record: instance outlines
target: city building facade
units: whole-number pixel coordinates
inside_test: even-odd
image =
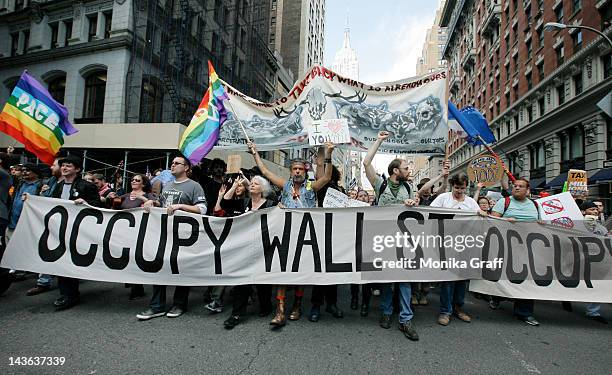
[[[612,158],[612,120],[597,105],[612,89],[611,46],[599,35],[588,30],[570,29],[547,31],[544,24],[551,22],[592,27],[611,36],[612,3],[606,0],[490,0],[484,1],[462,0],[446,0],[439,26],[446,27],[448,36],[442,56],[448,61],[448,83],[449,99],[460,108],[469,105],[475,106],[484,114],[497,140],[494,149],[501,155],[514,175],[530,179],[532,190],[560,191],[570,169],[583,169],[588,172],[591,196],[609,197],[612,171],[603,168],[605,161]],[[449,143],[449,152],[453,171],[464,170],[469,160],[483,150],[482,146],[472,147],[452,134]]]
[[[416,74],[417,76],[433,72],[441,69],[445,69],[446,63],[442,54],[447,38],[447,32],[446,27],[440,27],[440,20],[445,1],[441,1],[439,9],[436,12],[434,23],[431,28],[427,29],[425,42],[424,42],[421,55],[417,60],[416,69]]]

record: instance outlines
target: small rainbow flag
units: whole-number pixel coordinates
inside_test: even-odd
[[[64,142],[64,135],[70,135],[78,132],[69,121],[66,107],[54,100],[49,92],[37,81],[24,70],[3,110],[0,114],[0,131],[7,134],[24,145],[26,150],[30,151],[46,164],[51,165],[56,155]]]
[[[225,121],[227,117],[227,112],[223,103],[223,99],[229,100],[224,88],[219,79],[210,61],[208,62],[209,74],[209,87],[200,104],[189,125],[185,131],[179,144],[179,149],[183,155],[189,159],[194,164],[200,162],[212,149],[219,139],[220,127]]]

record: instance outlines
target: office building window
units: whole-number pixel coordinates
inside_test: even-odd
[[[53,79],[49,82],[48,86],[48,90],[52,97],[57,101],[64,104],[65,91],[66,83],[66,76],[61,76]]]
[[[83,117],[90,119],[93,121],[101,123],[102,121],[104,110],[105,94],[107,75],[106,71],[93,72],[85,78],[85,88]]]

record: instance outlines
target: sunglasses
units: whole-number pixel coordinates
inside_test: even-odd
[[[130,181],[135,182],[142,182],[142,180],[140,179],[133,179]]]

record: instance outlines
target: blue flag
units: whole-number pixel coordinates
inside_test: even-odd
[[[471,106],[458,110],[454,104],[449,101],[448,104],[448,116],[449,122],[456,121],[466,134],[466,141],[472,145],[480,145],[483,143],[478,139],[478,135],[488,144],[496,142],[496,139],[490,128],[488,123],[482,114],[475,108]],[[453,128],[451,125],[451,131]]]

